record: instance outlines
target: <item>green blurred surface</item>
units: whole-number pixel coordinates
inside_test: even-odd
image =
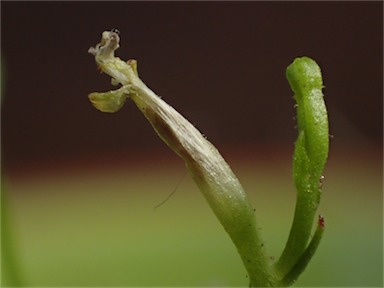
[[[234,247],[191,179],[187,175],[175,195],[156,211],[152,209],[170,194],[185,172],[184,165],[173,158],[169,161],[148,161],[137,166],[127,161],[127,165],[94,165],[61,169],[59,165],[47,170],[35,170],[29,173],[3,172],[3,193],[7,193],[14,237],[14,247],[23,282],[31,286],[248,286],[246,272]],[[383,263],[382,168],[375,157],[331,158],[326,170],[322,201],[319,212],[325,216],[326,231],[317,253],[308,267],[295,286],[378,286],[382,286]],[[228,156],[228,161],[242,183],[254,206],[267,251],[271,254],[271,261],[279,256],[285,243],[293,215],[295,193],[291,179],[290,154],[277,155],[270,161],[260,160],[257,155],[251,155],[246,160]]]

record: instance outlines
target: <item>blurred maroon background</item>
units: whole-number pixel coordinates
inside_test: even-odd
[[[315,59],[322,68],[325,86],[326,101],[329,111],[332,140],[332,149],[356,149],[362,153],[382,150],[383,69],[383,2],[125,2],[5,2],[1,1],[2,111],[2,160],[5,168],[22,163],[38,163],[58,159],[76,159],[82,155],[117,154],[124,150],[136,155],[155,150],[169,151],[159,140],[139,111],[130,103],[116,114],[104,114],[94,109],[86,97],[88,93],[113,89],[107,76],[98,74],[92,55],[86,53],[88,48],[99,42],[102,31],[116,28],[121,31],[121,47],[116,54],[123,59],[134,58],[138,60],[140,76],[146,84],[193,123],[218,147],[231,147],[235,149],[270,149],[267,147],[292,147],[296,136],[292,94],[285,77],[285,70],[295,57],[306,55]]]
[[[1,133],[2,189],[2,221],[14,230],[15,259],[20,255],[21,280],[36,287],[69,286],[151,286],[158,279],[179,287],[189,278],[204,279],[198,269],[213,268],[215,249],[225,276],[231,274],[242,283],[246,283],[245,272],[237,272],[230,249],[222,248],[221,229],[215,237],[216,219],[205,213],[205,207],[191,180],[185,179],[178,194],[155,214],[149,212],[172,191],[184,172],[183,163],[159,139],[141,113],[130,100],[119,113],[105,114],[93,108],[87,96],[90,92],[114,89],[107,75],[100,75],[88,48],[99,43],[102,31],[116,28],[121,31],[121,47],[116,54],[123,59],[136,58],[142,80],[195,125],[223,153],[255,204],[267,245],[278,252],[288,231],[295,195],[291,177],[291,157],[296,136],[293,94],[285,77],[285,68],[297,57],[306,55],[316,60],[323,71],[325,100],[329,111],[331,140],[330,154],[325,173],[324,197],[319,212],[325,215],[328,228],[320,251],[297,285],[382,287],[383,187],[382,175],[383,93],[383,2],[311,2],[276,2],[272,1],[244,2],[7,2],[1,1]],[[10,243],[12,234],[2,233]]]

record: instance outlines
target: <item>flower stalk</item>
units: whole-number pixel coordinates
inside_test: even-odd
[[[293,91],[296,102],[298,129],[299,134],[295,144],[295,149],[293,159],[293,176],[297,192],[296,208],[293,222],[288,240],[284,250],[280,258],[276,264],[276,269],[280,275],[284,275],[290,271],[306,249],[311,236],[313,224],[321,197],[321,186],[322,175],[328,154],[329,144],[328,121],[327,112],[322,93],[323,85],[321,72],[319,66],[311,59],[307,57],[303,57],[295,60],[287,69],[287,78]]]
[[[145,85],[138,75],[137,64],[136,60],[130,60],[126,62],[115,56],[115,52],[119,47],[120,38],[117,30],[103,32],[101,42],[94,47],[90,48],[88,52],[95,56],[96,63],[99,69],[112,77],[112,84],[122,84],[119,89],[103,93],[96,92],[89,94],[89,99],[99,111],[112,113],[118,111],[124,104],[127,98],[132,100],[145,116],[161,139],[178,155],[184,160],[190,174],[201,191],[216,216],[232,240],[240,255],[249,276],[251,286],[270,287],[289,285],[295,281],[299,274],[303,271],[317,247],[324,227],[312,238],[312,244],[307,245],[310,235],[308,231],[298,248],[294,245],[289,246],[285,256],[281,258],[284,264],[289,259],[295,259],[287,264],[274,266],[270,265],[256,221],[253,209],[239,181],[219,152],[193,125]],[[300,135],[295,149],[300,153],[294,165],[298,174],[314,161],[312,156],[316,151],[307,152],[306,145],[312,146],[311,139]],[[313,179],[318,179],[317,175],[311,174],[309,183],[313,184]],[[307,182],[302,183],[295,178],[296,186],[307,185]],[[295,249],[301,253],[293,258],[292,253]],[[321,166],[320,161],[316,157],[316,165]],[[300,156],[306,156],[308,160],[301,160]],[[299,119],[307,117],[301,115]],[[292,233],[298,233],[295,229]],[[300,127],[305,125],[299,123]]]

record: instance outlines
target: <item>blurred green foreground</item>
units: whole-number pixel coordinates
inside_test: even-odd
[[[181,161],[177,157],[169,159],[148,159],[143,163],[128,161],[115,165],[113,161],[79,165],[62,165],[40,169],[3,171],[2,187],[8,198],[15,262],[14,269],[19,272],[18,280],[26,286],[184,286],[248,286],[248,280],[240,259],[229,238],[214,216],[192,180],[186,175],[174,196],[157,210],[152,209],[170,194],[186,171]],[[326,230],[322,243],[312,262],[295,286],[373,286],[382,287],[383,262],[382,171],[376,158],[330,158],[326,169],[322,200],[319,212],[325,216]],[[244,157],[230,156],[226,158],[243,185],[254,206],[265,244],[272,261],[280,255],[285,243],[293,216],[295,193],[291,178],[290,156],[289,152],[267,159],[252,155]],[[7,284],[7,277],[2,277],[3,286]]]

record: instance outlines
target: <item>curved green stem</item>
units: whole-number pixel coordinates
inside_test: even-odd
[[[88,96],[95,107],[104,112],[114,112],[120,109],[126,98],[133,100],[137,106],[141,110],[162,140],[184,160],[192,177],[202,192],[213,211],[231,238],[238,251],[247,270],[252,285],[266,287],[275,286],[275,278],[270,266],[259,234],[253,209],[240,183],[228,165],[215,147],[187,120],[158,96],[142,82],[137,73],[137,64],[135,60],[125,62],[114,56],[114,49],[108,46],[118,47],[118,33],[105,31],[103,35],[102,44],[88,50],[93,54],[100,69],[110,75],[113,79],[123,85],[119,90],[102,93],[92,93]]]
[[[295,148],[293,160],[293,176],[297,191],[297,198],[295,214],[289,237],[285,248],[275,267],[281,277],[287,274],[297,262],[307,248],[320,199],[321,193],[321,187],[320,182],[328,154],[329,137],[327,113],[322,93],[323,83],[320,69],[316,62],[307,57],[301,57],[296,59],[287,69],[287,77],[292,89],[296,93],[294,97],[297,103],[297,116],[299,135],[295,144]]]
[[[163,141],[179,155],[185,162],[187,167],[195,182],[199,187],[216,216],[230,236],[238,251],[249,274],[251,282],[263,287],[272,286],[274,281],[269,268],[267,257],[261,248],[262,244],[253,210],[240,183],[228,165],[215,147],[189,122],[175,110],[146,87],[136,86],[130,97],[144,114]]]
[[[237,248],[249,276],[251,286],[267,287],[289,285],[293,283],[304,269],[319,244],[323,229],[318,229],[308,246],[314,217],[320,198],[319,180],[326,160],[328,149],[328,123],[321,91],[322,85],[320,70],[314,61],[306,57],[296,60],[287,70],[287,76],[295,95],[298,107],[299,137],[295,144],[294,165],[294,178],[298,193],[297,203],[294,221],[286,247],[278,263],[274,266],[269,265],[268,260],[255,218],[253,209],[240,183],[228,165],[215,147],[187,120],[146,86],[138,76],[136,60],[125,62],[115,56],[114,52],[119,46],[119,34],[115,31],[104,31],[101,42],[88,50],[94,55],[99,69],[111,76],[113,84],[120,83],[122,87],[114,91],[89,94],[89,99],[96,108],[104,112],[116,112],[122,107],[126,99],[130,98],[143,113],[159,136],[170,148],[184,160],[192,177],[202,192],[208,203]]]
[[[305,269],[315,253],[319,245],[323,235],[325,226],[323,217],[320,214],[319,218],[317,228],[313,237],[310,243],[298,260],[293,266],[289,272],[285,275],[281,282],[282,286],[290,286],[295,283],[298,278]]]

